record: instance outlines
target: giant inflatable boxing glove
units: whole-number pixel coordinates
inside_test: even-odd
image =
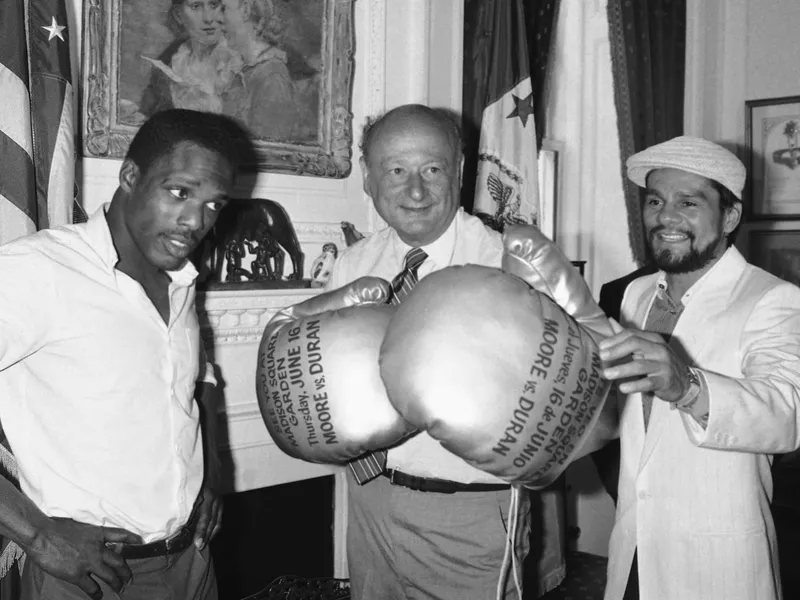
[[[598,419],[610,385],[601,378],[601,365],[597,345],[588,331],[548,296],[533,289],[519,277],[493,268],[471,265],[443,269],[424,278],[398,308],[387,331],[380,353],[381,373],[391,402],[405,419],[471,465],[510,482],[538,489],[552,483],[577,455]]]
[[[269,322],[263,333],[258,355],[256,390],[260,410],[268,430],[277,445],[290,456],[312,462],[335,464],[346,462],[370,450],[390,446],[414,431],[389,403],[379,372],[378,351],[395,307],[385,304],[389,293],[389,283],[376,277],[364,277],[336,290],[324,293],[278,312]]]
[[[502,266],[503,270],[523,279],[534,289],[552,298],[588,332],[596,343],[621,331],[621,327],[614,321],[608,318],[594,299],[586,282],[571,262],[552,241],[537,228],[529,225],[513,225],[506,228],[503,235],[504,251]],[[617,416],[613,402],[604,403],[599,416],[589,435],[571,460],[579,458],[601,448],[607,442],[617,436]]]

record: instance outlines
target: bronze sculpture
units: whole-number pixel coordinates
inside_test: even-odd
[[[204,246],[201,254],[194,259],[202,274],[205,268],[209,276],[199,284],[209,288],[230,287],[262,288],[279,287],[308,287],[309,281],[303,279],[304,257],[295,230],[287,213],[281,204],[273,200],[261,198],[246,199],[231,199],[220,215]],[[292,271],[284,278],[285,253],[291,259]],[[246,264],[247,257],[253,257],[247,269]]]

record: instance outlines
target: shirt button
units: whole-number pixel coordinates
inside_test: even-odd
[[[638,498],[641,500],[645,500],[648,496],[648,494],[644,491],[640,491],[638,494]]]

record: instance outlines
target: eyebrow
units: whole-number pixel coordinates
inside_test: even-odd
[[[201,181],[197,178],[191,175],[178,172],[179,173],[172,173],[164,176],[161,180],[161,185],[164,185],[172,183],[178,183],[189,186],[198,187],[201,185]]]

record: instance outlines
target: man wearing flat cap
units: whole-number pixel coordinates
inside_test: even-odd
[[[627,160],[628,178],[646,190],[642,212],[647,239],[659,272],[635,280],[626,289],[621,308],[622,332],[600,343],[606,378],[617,381],[620,422],[621,460],[616,520],[610,543],[606,600],[637,598],[644,600],[778,600],[781,596],[775,530],[770,512],[772,454],[792,451],[800,446],[800,289],[748,263],[732,244],[742,216],[742,190],[746,175],[744,166],[731,152],[707,140],[683,136],[644,150]]]

